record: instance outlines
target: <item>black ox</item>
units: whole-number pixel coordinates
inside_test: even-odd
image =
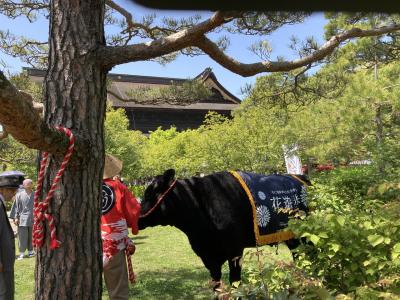
[[[139,223],[139,229],[143,229],[149,226],[166,225],[175,226],[186,234],[193,250],[201,259],[214,281],[219,283],[221,279],[221,267],[228,259],[229,267],[229,279],[231,284],[241,280],[241,264],[237,261],[242,257],[244,248],[256,246],[252,215],[252,207],[243,188],[235,177],[230,172],[219,172],[203,177],[194,177],[187,179],[175,180],[175,171],[171,168],[162,175],[157,176],[147,188],[141,203],[142,213]],[[293,239],[286,242],[289,248],[293,249],[300,243]],[[311,183],[303,176],[300,181],[309,184]],[[296,180],[289,176],[285,176],[290,180]]]

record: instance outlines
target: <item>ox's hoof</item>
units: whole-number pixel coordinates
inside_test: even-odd
[[[233,298],[231,298],[229,293],[222,293],[224,294],[219,294],[217,298],[219,300],[229,300]]]
[[[222,292],[224,287],[224,285],[222,281],[223,280],[216,281],[214,280],[210,280],[208,283],[209,287],[213,289],[213,291],[218,292]]]

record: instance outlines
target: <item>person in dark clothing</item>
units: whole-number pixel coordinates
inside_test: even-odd
[[[6,212],[5,201],[11,201],[15,194],[18,188],[18,185],[14,187],[10,181],[2,180],[0,183],[0,300],[14,300],[14,273],[15,251],[15,247],[14,234]]]

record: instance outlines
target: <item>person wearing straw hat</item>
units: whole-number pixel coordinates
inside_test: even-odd
[[[135,235],[138,233],[138,221],[140,213],[140,204],[126,186],[118,180],[112,179],[121,173],[123,165],[122,161],[112,155],[106,154],[103,174],[102,197],[101,233],[103,244],[103,270],[106,286],[111,300],[122,299],[129,299],[129,281],[134,284],[134,274],[131,267],[130,256],[134,253],[135,249],[133,242],[128,236],[128,226]],[[126,260],[125,255],[127,256],[128,260]]]

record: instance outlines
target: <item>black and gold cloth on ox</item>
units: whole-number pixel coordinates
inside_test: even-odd
[[[237,171],[230,172],[239,182],[246,193],[251,204],[253,212],[254,229],[257,245],[271,244],[288,240],[294,237],[293,233],[288,230],[282,230],[287,227],[289,215],[295,216],[299,211],[308,212],[306,195],[307,197],[306,187],[302,181],[295,176],[289,175],[280,175],[276,174],[268,175]]]

